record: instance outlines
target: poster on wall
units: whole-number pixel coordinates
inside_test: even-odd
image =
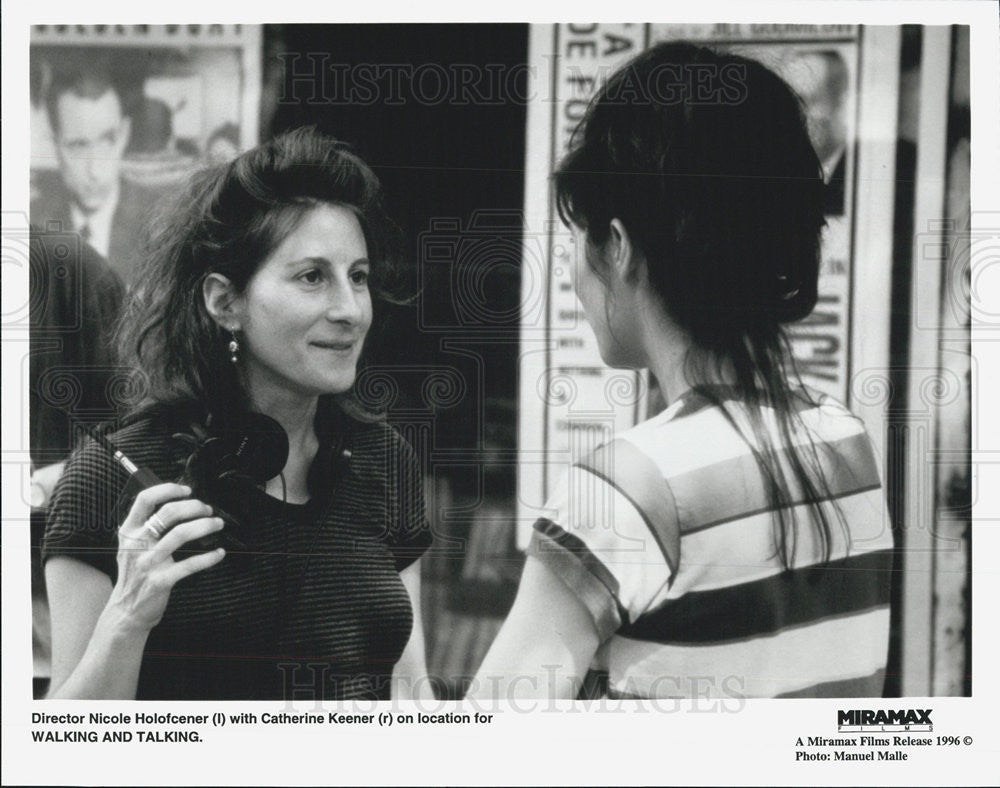
[[[850,25],[718,24],[652,25],[651,44],[678,39],[699,41],[758,60],[783,77],[801,98],[811,138],[822,166],[827,189],[825,203],[826,225],[822,238],[818,304],[810,316],[787,329],[797,368],[805,383],[840,400],[848,402],[851,253],[851,229],[856,200],[854,173],[858,110],[859,28]]]
[[[30,132],[31,224],[43,230],[77,232],[106,259],[126,283],[130,281],[136,244],[142,233],[142,212],[202,164],[224,162],[258,142],[261,30],[259,25],[34,25],[30,32]]]
[[[522,264],[522,302],[540,292],[544,303],[541,320],[522,320],[520,368],[518,523],[518,544],[526,546],[531,526],[551,488],[568,464],[645,417],[648,394],[647,376],[639,372],[611,369],[603,364],[596,341],[573,290],[571,271],[575,254],[571,232],[561,224],[549,190],[548,176],[569,146],[571,136],[598,87],[616,69],[648,45],[650,29],[646,24],[602,24],[533,25],[530,36],[529,58],[535,83],[529,94],[547,98],[529,105],[528,116],[525,209],[526,235],[541,253],[525,254]]]
[[[648,46],[667,40],[697,41],[760,60],[781,75],[799,94],[827,186],[818,303],[811,316],[787,329],[798,371],[805,383],[852,406],[852,343],[859,341],[851,321],[857,305],[857,252],[871,250],[865,264],[888,272],[888,265],[872,244],[870,233],[859,232],[859,218],[869,226],[890,211],[879,232],[883,245],[891,235],[891,207],[870,188],[858,188],[859,175],[881,165],[882,180],[891,179],[891,160],[886,168],[885,129],[863,129],[863,103],[882,100],[873,90],[862,96],[863,29],[856,25],[682,24],[563,24],[532,26],[530,52],[535,82],[533,93],[548,98],[529,107],[525,212],[527,231],[544,254],[524,255],[522,298],[542,292],[544,319],[522,322],[519,451],[519,544],[525,545],[553,485],[572,462],[621,431],[656,413],[663,405],[655,384],[642,372],[609,369],[601,361],[594,336],[586,324],[569,278],[573,252],[571,233],[560,223],[547,178],[568,148],[573,131],[596,90],[615,69]],[[888,335],[870,336],[877,353],[888,353]],[[869,147],[863,168],[859,168],[859,150]],[[882,73],[886,82],[894,78],[895,70]],[[888,292],[881,309],[888,315]],[[868,50],[877,45],[869,35]],[[877,436],[881,425],[871,425]]]

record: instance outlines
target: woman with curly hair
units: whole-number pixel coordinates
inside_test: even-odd
[[[122,427],[106,438],[132,462],[164,481],[129,496],[129,474],[96,442],[88,439],[73,456],[55,493],[43,548],[52,613],[53,669],[50,697],[170,699],[278,699],[309,692],[317,699],[386,698],[419,691],[426,672],[419,609],[419,558],[430,542],[422,498],[421,473],[414,451],[393,429],[365,412],[351,393],[379,295],[384,292],[394,259],[394,227],[384,213],[380,182],[346,145],[305,128],[283,135],[221,166],[200,172],[155,233],[120,326],[121,360],[133,370],[136,400]],[[249,443],[261,457],[243,457]],[[263,445],[255,431],[267,424]]]

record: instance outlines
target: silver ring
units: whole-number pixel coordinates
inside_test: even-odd
[[[158,540],[169,530],[169,526],[163,522],[158,513],[154,513],[144,524],[144,530],[148,532],[152,536],[154,540]]]

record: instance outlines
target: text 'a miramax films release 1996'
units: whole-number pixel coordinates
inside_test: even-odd
[[[837,711],[837,733],[829,735],[799,735],[794,741],[794,761],[799,764],[870,761],[875,762],[909,762],[920,759],[921,754],[945,749],[953,751],[968,750],[974,743],[974,738],[959,731],[936,732],[931,716],[933,709],[842,709]]]

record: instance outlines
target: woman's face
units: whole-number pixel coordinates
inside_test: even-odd
[[[354,213],[341,205],[321,204],[310,208],[295,228],[261,265],[234,306],[240,318],[240,353],[251,395],[258,400],[276,394],[288,393],[309,397],[346,391],[353,385],[359,356],[372,319],[372,304],[368,286],[369,266],[365,237]]]
[[[609,337],[606,305],[607,291],[605,284],[592,269],[587,257],[588,253],[588,243],[586,231],[572,224],[573,252],[572,280],[575,293],[582,306],[587,320],[595,334],[602,357],[606,358],[605,348]]]
[[[572,277],[574,290],[597,340],[600,355],[606,365],[617,368],[638,368],[646,365],[639,352],[640,344],[637,335],[639,316],[634,309],[629,308],[628,293],[621,289],[617,293],[611,290],[613,273],[609,270],[607,280],[595,273],[588,259],[588,239],[585,230],[571,225],[574,241]]]

